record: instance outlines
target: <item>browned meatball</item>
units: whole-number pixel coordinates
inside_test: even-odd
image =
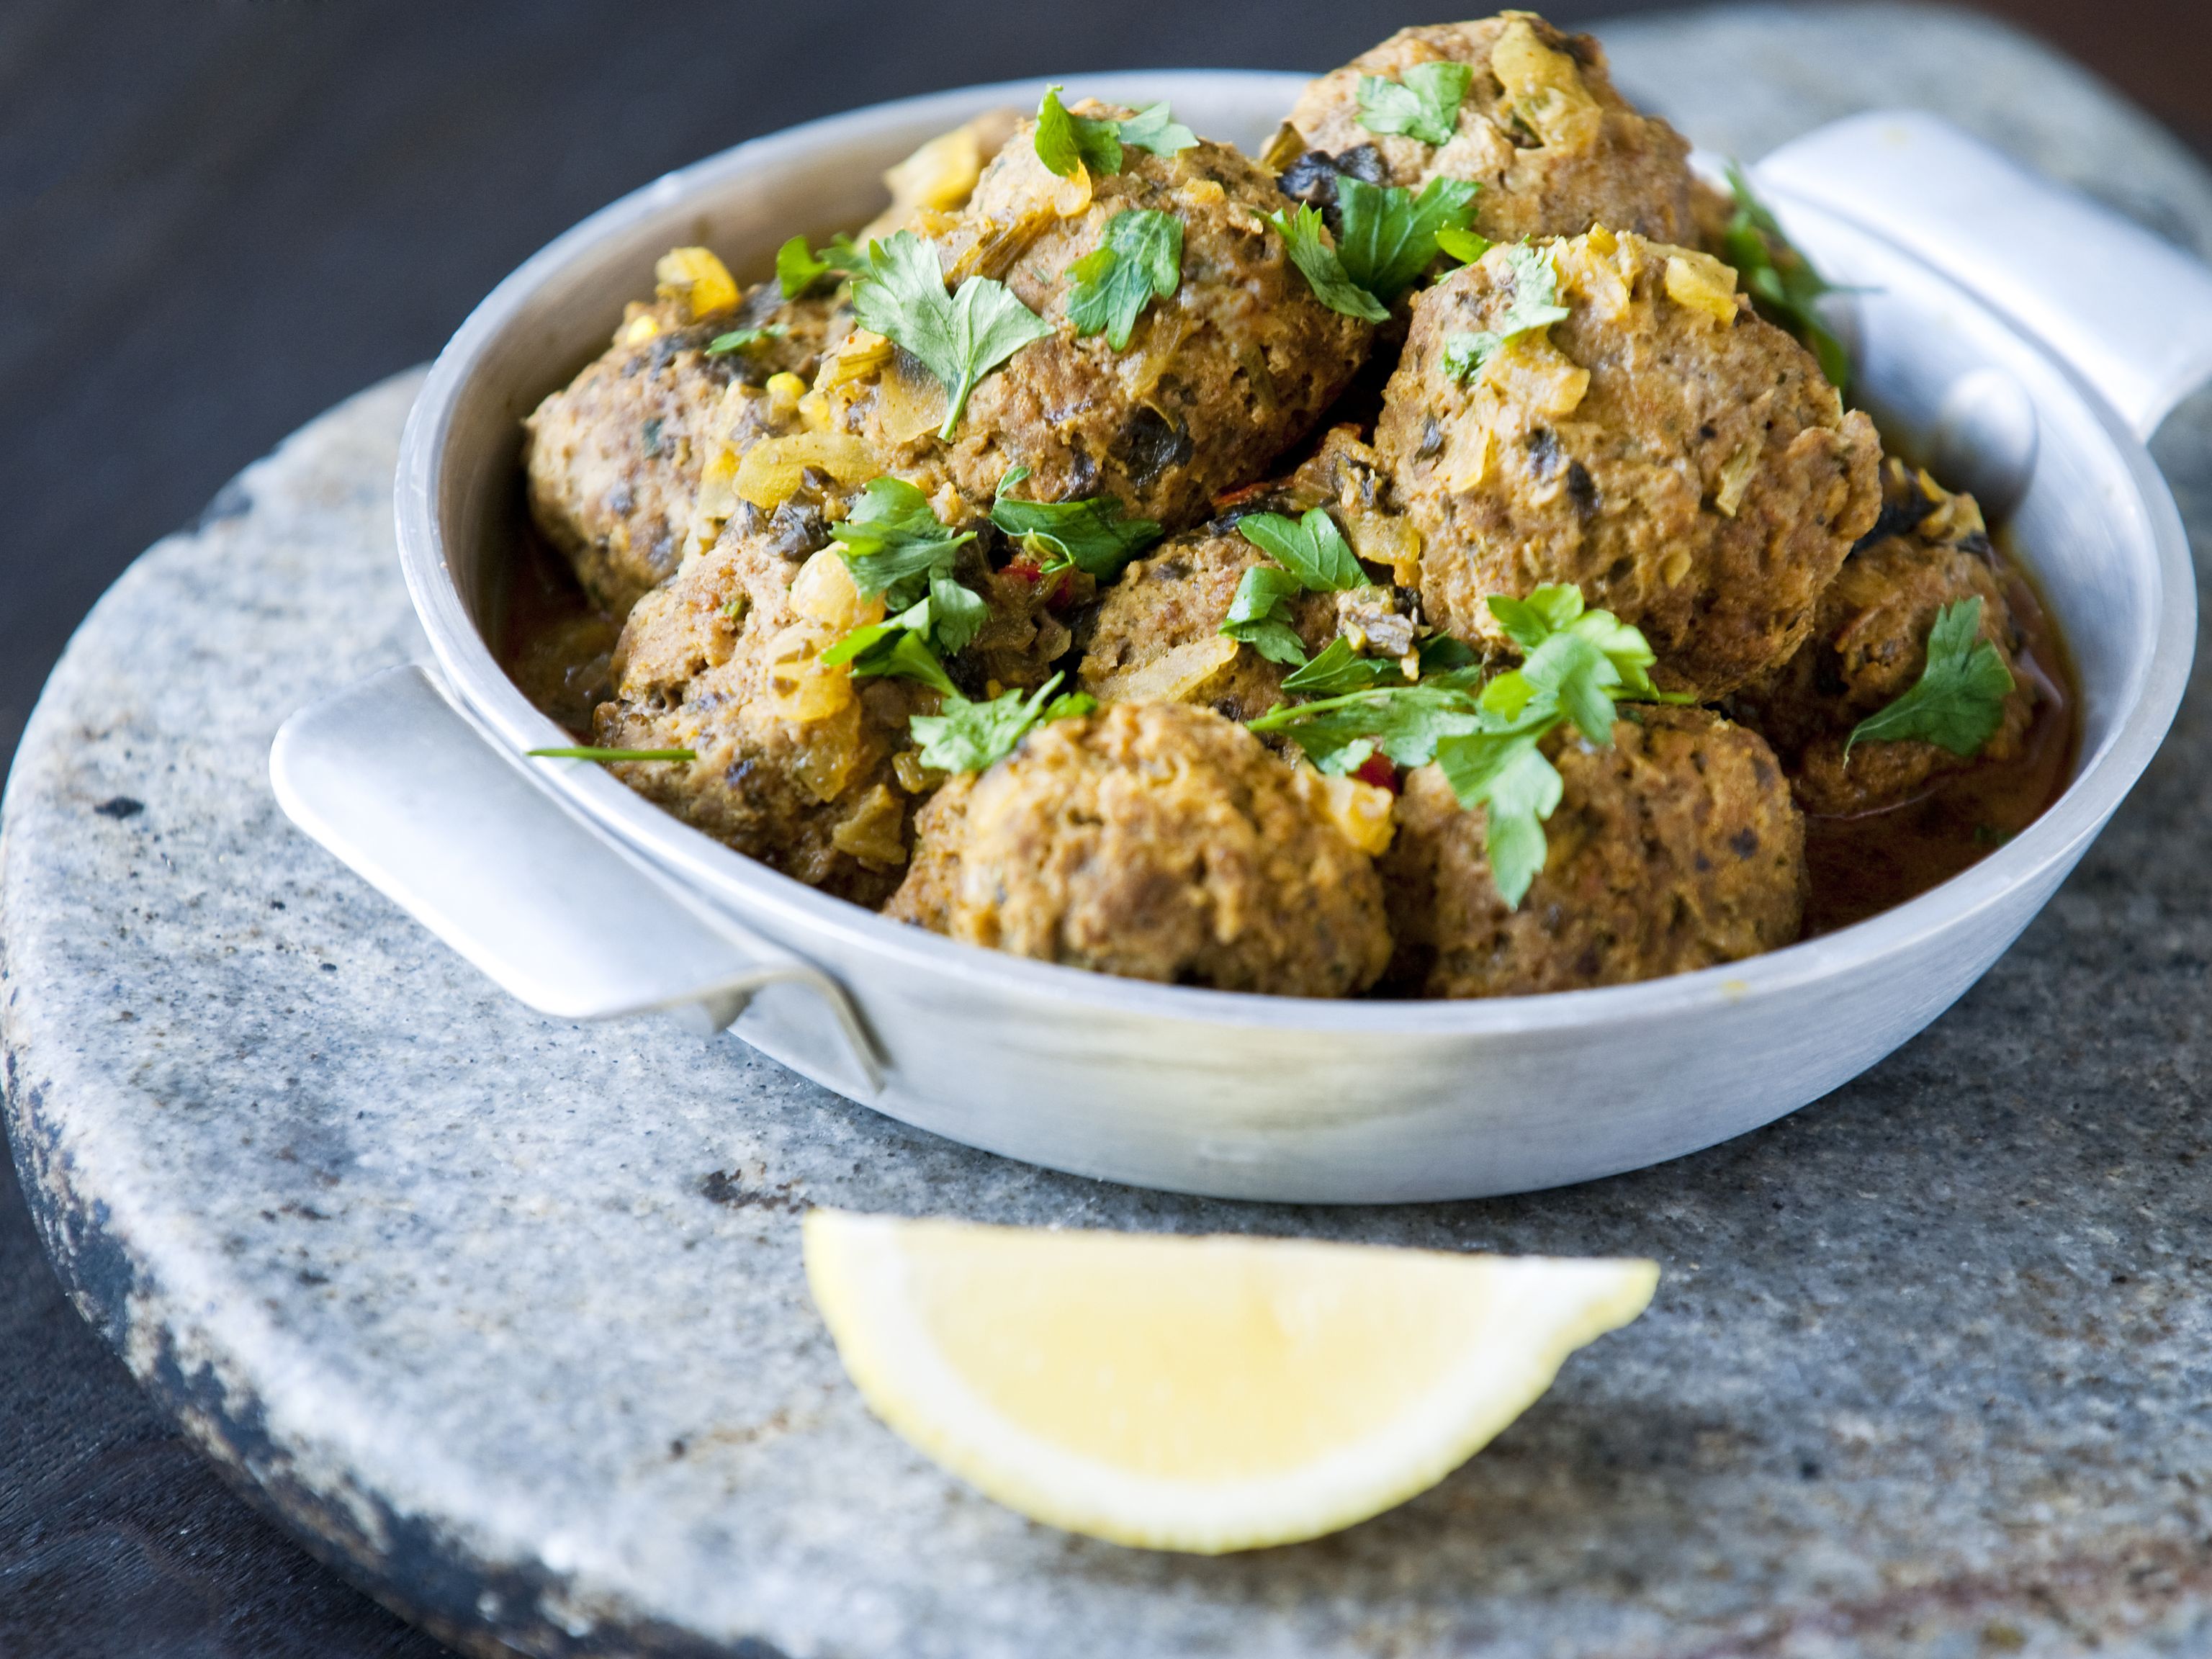
[[[1365,988],[1390,956],[1382,892],[1370,856],[1346,836],[1346,823],[1372,844],[1388,825],[1387,793],[1283,763],[1240,726],[1209,711],[1186,706],[1123,704],[1032,731],[1015,753],[979,777],[955,779],[921,813],[913,869],[885,914],[1012,954],[1157,981],[1290,995],[1339,996]]]
[[[1372,182],[1415,187],[1437,176],[1479,182],[1476,226],[1494,240],[1577,234],[1599,224],[1675,243],[1692,236],[1686,142],[1662,119],[1640,114],[1614,91],[1599,43],[1589,36],[1565,34],[1531,12],[1509,12],[1481,21],[1407,28],[1308,87],[1289,118],[1305,155],[1286,165],[1285,186],[1322,206],[1334,201],[1333,176],[1340,172]],[[1364,76],[1401,82],[1408,68],[1441,61],[1466,64],[1474,71],[1449,141],[1440,147],[1402,133],[1376,133],[1364,125],[1358,95]]]
[[[1771,753],[1758,735],[1702,710],[1647,707],[1615,723],[1613,746],[1601,750],[1573,737],[1547,742],[1565,784],[1563,801],[1545,825],[1549,848],[1546,865],[1515,911],[1505,908],[1489,874],[1484,809],[1462,810],[1437,767],[1424,767],[1407,775],[1394,844],[1381,861],[1399,951],[1392,979],[1419,995],[1451,998],[1531,994],[1644,980],[1739,959],[1791,943],[1800,930],[1805,880],[1802,822]]]
[[[820,539],[818,518],[810,528],[794,507],[771,521],[743,511],[710,550],[688,560],[678,578],[647,594],[632,611],[615,657],[616,696],[596,711],[596,741],[613,748],[694,750],[693,763],[628,763],[611,769],[640,793],[710,836],[795,878],[862,903],[878,904],[897,884],[907,854],[906,826],[912,799],[894,757],[910,748],[908,716],[935,708],[937,695],[901,679],[861,678],[816,660],[823,648],[857,624],[880,617],[882,605],[860,601],[836,550],[804,551]],[[909,757],[905,776],[919,787],[920,772]]]
[[[872,334],[855,334],[819,376],[833,429],[863,438],[888,470],[933,492],[947,479],[980,511],[1012,465],[1030,469],[1022,495],[1042,501],[1114,495],[1134,514],[1179,529],[1203,520],[1216,493],[1247,481],[1309,427],[1355,374],[1371,338],[1369,325],[1325,307],[1288,258],[1282,236],[1262,216],[1285,206],[1269,174],[1229,147],[1208,143],[1165,157],[1127,147],[1121,173],[1061,180],[1042,167],[1026,124],[985,171],[970,203],[934,240],[951,282],[981,275],[1002,281],[1055,331],[1022,348],[975,388],[951,444],[936,437],[945,411],[943,390],[927,371]],[[1149,301],[1120,352],[1103,332],[1079,337],[1067,313],[1071,265],[1099,249],[1116,214],[1138,210],[1172,213],[1183,227],[1179,284],[1172,296]],[[1116,112],[1085,105],[1093,118]]]
[[[1285,701],[1279,685],[1290,670],[1219,633],[1244,572],[1268,560],[1225,519],[1170,541],[1127,568],[1097,607],[1080,671],[1082,688],[1103,700],[1206,703],[1233,719],[1248,721]],[[1368,562],[1378,585],[1387,572],[1418,570],[1418,535],[1390,507],[1378,457],[1349,427],[1328,432],[1315,455],[1288,478],[1240,493],[1236,509],[1295,515],[1326,505],[1353,549]],[[1422,630],[1404,611],[1411,593],[1379,586],[1346,595],[1303,593],[1291,602],[1293,626],[1310,657],[1343,631],[1364,654],[1402,657]]]
[[[778,371],[811,372],[826,343],[843,332],[831,300],[817,295],[785,303],[773,283],[755,288],[741,304],[695,317],[683,295],[631,306],[613,344],[562,390],[548,396],[526,422],[525,459],[532,518],[554,545],[568,556],[593,602],[620,617],[640,596],[672,574],[684,554],[704,465],[717,442],[735,442],[740,449],[780,425],[759,386]],[[705,350],[720,335],[754,325],[782,330],[750,349],[708,356]]]
[[[1980,763],[2012,760],[2020,756],[2033,714],[2035,689],[2020,664],[2023,644],[1995,567],[1995,556],[1973,497],[1951,495],[1893,460],[1887,470],[1881,526],[1849,559],[1820,601],[1810,636],[1787,662],[1729,699],[1730,715],[1762,732],[1778,753],[1803,809],[1821,815],[1852,815],[1902,804],[1939,777]],[[2014,680],[2000,726],[1974,757],[1961,757],[1932,744],[1914,740],[1864,741],[1844,751],[1851,728],[1917,684],[1926,665],[1929,633],[1945,606],[1975,598],[1982,599],[1981,633],[2002,654]]]
[[[1663,687],[1713,699],[1785,659],[1806,636],[1815,602],[1879,509],[1878,441],[1865,415],[1845,411],[1812,356],[1734,292],[1734,273],[1707,255],[1600,230],[1543,248],[1567,319],[1516,336],[1462,378],[1451,363],[1455,342],[1508,326],[1523,248],[1498,247],[1416,298],[1409,344],[1389,388],[1376,439],[1399,498],[1423,538],[1421,588],[1429,621],[1470,640],[1501,637],[1486,599],[1565,582],[1644,631],[1658,656],[1654,676]]]

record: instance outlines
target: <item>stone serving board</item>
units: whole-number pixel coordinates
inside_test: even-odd
[[[39,704],[10,781],[0,848],[0,1016],[14,1154],[65,1281],[138,1377],[239,1482],[380,1597],[472,1652],[1002,1658],[1061,1652],[1334,1659],[1438,1653],[1811,1656],[1903,1648],[1934,1654],[2203,1651],[2212,1644],[2212,1128],[2204,1120],[2212,933],[2212,737],[2201,684],[2148,779],[2043,918],[1955,1011],[1868,1077],[1768,1130],[1671,1165],[1571,1191],[1443,1206],[1335,1211],[1202,1203],[1051,1175],[929,1139],[828,1094],[741,1047],[657,1024],[564,1026],[516,1006],[287,825],[264,781],[272,732],[299,704],[421,650],[390,546],[389,477],[415,376],[401,376],[324,416],[225,491],[198,528],[152,549],[93,612]],[[1550,1396],[1435,1492],[1334,1539],[1249,1556],[1202,1560],[1127,1551],[1033,1526],[940,1474],[876,1423],[845,1381],[800,1278],[798,1215],[813,1203],[1048,1224],[1306,1234],[1459,1249],[1653,1255],[1666,1274],[1650,1316],[1575,1358]],[[1881,103],[1934,106],[2210,255],[2212,186],[2154,126],[2021,38],[1954,14],[1875,9],[1709,13],[1607,30],[1623,81],[1708,145],[1750,155],[1833,115]],[[2202,549],[2212,532],[2212,399],[2170,420],[2158,447]]]

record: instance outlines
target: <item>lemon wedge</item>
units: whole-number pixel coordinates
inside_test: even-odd
[[[1650,1299],[1659,1271],[1651,1261],[1510,1258],[1281,1239],[1033,1230],[814,1210],[803,1222],[808,1282],[849,1374],[875,1413],[917,1449],[994,1499],[1041,1522],[1130,1546],[1211,1554],[1310,1539],[1371,1516],[1436,1484],[1540,1397],[1573,1349],[1636,1318]]]

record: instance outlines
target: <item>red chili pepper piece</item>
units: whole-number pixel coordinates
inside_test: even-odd
[[[1400,792],[1400,781],[1397,769],[1392,762],[1383,754],[1377,752],[1370,756],[1351,775],[1361,781],[1371,786],[1388,789],[1395,794]]]

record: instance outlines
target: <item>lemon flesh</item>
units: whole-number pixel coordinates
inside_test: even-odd
[[[849,1374],[876,1414],[919,1449],[996,1500],[1044,1523],[1132,1546],[1210,1553],[1307,1540],[1365,1519],[1429,1487],[1477,1451],[1546,1390],[1570,1352],[1642,1312],[1659,1273],[1650,1261],[1512,1258],[1268,1238],[1043,1231],[815,1210],[803,1223],[808,1282]]]

